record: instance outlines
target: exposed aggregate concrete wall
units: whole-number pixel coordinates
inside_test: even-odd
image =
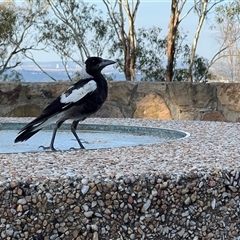
[[[8,183],[5,188],[1,188],[0,208],[1,220],[1,239],[63,239],[67,240],[74,239],[154,239],[240,239],[240,191],[239,171],[234,171],[230,173],[226,171],[210,172],[201,173],[193,171],[184,176],[176,175],[170,175],[155,176],[149,175],[116,179],[107,179],[101,178],[93,180],[73,178],[62,180],[36,180],[30,179],[21,182],[13,181]]]

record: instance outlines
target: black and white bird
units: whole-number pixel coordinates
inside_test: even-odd
[[[55,123],[51,141],[49,147],[45,147],[41,146],[44,150],[50,149],[53,151],[57,151],[54,147],[54,142],[57,131],[60,127],[64,121],[69,119],[73,120],[71,127],[71,130],[79,145],[83,149],[84,147],[79,138],[76,132],[77,124],[78,126],[79,121],[82,121],[91,115],[99,110],[107,98],[108,90],[106,79],[104,77],[101,73],[102,69],[107,66],[116,63],[111,60],[106,60],[99,57],[89,57],[85,62],[85,67],[80,75],[82,79],[77,82],[71,86],[57,98],[44,109],[41,115],[31,122],[24,127],[19,133],[14,142],[16,143],[19,142],[26,141],[43,128],[53,123]]]

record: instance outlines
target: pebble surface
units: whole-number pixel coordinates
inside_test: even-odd
[[[16,179],[30,177],[41,177],[51,179],[65,178],[74,175],[91,178],[98,176],[105,177],[113,177],[118,178],[124,176],[128,176],[146,174],[172,173],[170,172],[181,173],[188,172],[195,169],[205,171],[211,169],[239,168],[240,152],[240,123],[211,122],[191,121],[164,121],[148,120],[126,119],[90,119],[83,123],[121,125],[143,126],[165,128],[185,131],[190,133],[190,137],[180,140],[143,146],[126,147],[107,149],[54,152],[21,153],[15,154],[0,154],[0,170],[1,172],[0,181],[10,178]],[[6,121],[11,122],[30,121],[31,119],[0,118],[0,123]],[[50,138],[45,141],[50,141]]]
[[[191,134],[188,138],[150,145],[107,149],[9,154],[0,154],[0,195],[1,199],[0,212],[1,219],[0,232],[1,239],[125,239],[240,239],[240,123],[185,121],[166,121],[131,119],[89,119],[83,123],[142,126],[166,128],[185,131]],[[0,122],[28,122],[32,119],[0,118]]]

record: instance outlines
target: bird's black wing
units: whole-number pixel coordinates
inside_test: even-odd
[[[92,77],[87,79],[84,79],[77,82],[73,85],[71,86],[57,98],[44,109],[41,115],[31,122],[32,125],[43,121],[43,120],[55,115],[66,110],[70,108],[77,103],[84,102],[93,91],[97,89],[97,84]]]

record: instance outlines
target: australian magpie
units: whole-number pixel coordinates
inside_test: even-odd
[[[81,74],[82,79],[77,82],[71,86],[57,98],[44,109],[40,116],[39,116],[31,122],[26,125],[19,133],[14,142],[19,142],[28,140],[30,138],[44,127],[49,125],[55,122],[55,127],[53,131],[51,142],[49,147],[45,147],[41,146],[44,150],[49,149],[56,151],[54,147],[54,142],[57,130],[61,126],[63,122],[69,119],[73,120],[71,127],[71,130],[79,145],[83,149],[84,147],[79,138],[76,132],[77,124],[78,126],[79,121],[82,121],[91,115],[99,110],[107,98],[108,90],[106,79],[104,77],[101,73],[102,69],[107,66],[116,63],[111,60],[106,60],[99,57],[89,57],[85,62],[85,67]]]

